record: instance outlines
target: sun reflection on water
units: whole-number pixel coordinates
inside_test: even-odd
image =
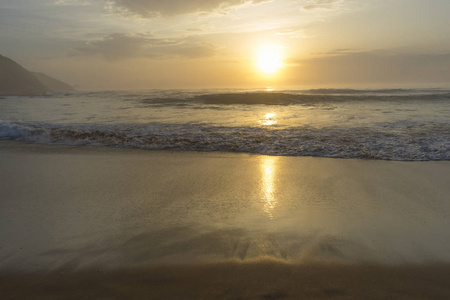
[[[260,124],[268,126],[273,125],[277,123],[277,121],[275,117],[276,115],[276,113],[266,113],[263,120],[260,120]]]
[[[269,156],[265,156],[261,158],[261,175],[262,173],[261,188],[262,199],[264,202],[264,210],[268,215],[270,219],[273,219],[273,211],[277,205],[278,202],[275,196],[276,189],[275,182],[276,163],[278,158]]]

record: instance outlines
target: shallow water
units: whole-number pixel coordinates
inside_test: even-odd
[[[54,143],[76,145],[101,145],[150,149],[241,152],[277,155],[383,159],[392,160],[450,160],[450,90],[430,89],[426,90],[297,90],[275,91],[240,90],[159,90],[139,92],[97,92],[41,97],[8,97],[0,100],[0,138],[45,143]]]

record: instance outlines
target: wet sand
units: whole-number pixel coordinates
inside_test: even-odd
[[[0,146],[0,294],[12,299],[57,297],[88,298],[211,299],[375,299],[442,299],[450,296],[450,205],[449,162],[402,162],[301,157],[279,157],[226,153],[199,153],[40,145],[1,141]]]
[[[450,265],[431,265],[427,266],[411,265],[394,266],[378,265],[370,265],[306,264],[298,265],[270,262],[259,262],[257,263],[236,263],[164,266],[127,268],[105,271],[93,269],[74,272],[70,270],[61,270],[50,273],[28,273],[0,274],[0,289],[4,299],[181,299],[263,299],[368,299],[406,299],[410,300],[421,299],[448,299],[450,294]]]

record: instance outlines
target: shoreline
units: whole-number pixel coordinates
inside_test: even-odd
[[[119,152],[126,153],[131,153],[134,151],[141,154],[146,153],[170,153],[175,154],[184,153],[198,155],[208,155],[247,156],[263,156],[270,157],[291,158],[295,159],[297,158],[333,160],[347,160],[388,162],[409,163],[446,162],[450,163],[450,160],[443,159],[427,160],[406,160],[384,159],[369,157],[334,157],[322,156],[300,155],[294,155],[282,154],[276,155],[250,152],[228,151],[215,150],[211,151],[201,150],[188,150],[166,149],[148,149],[136,147],[125,147],[105,145],[82,145],[84,144],[76,145],[52,143],[49,144],[30,141],[6,140],[0,139],[0,150],[9,151],[22,151],[45,153],[60,153],[64,152],[85,153],[114,153],[115,150],[118,155]]]

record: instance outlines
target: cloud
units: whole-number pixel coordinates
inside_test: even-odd
[[[336,49],[341,51],[331,51],[331,53],[342,53],[339,55],[332,55],[322,56],[310,59],[291,61],[292,65],[296,65],[309,75],[303,80],[312,82],[329,84],[337,83],[341,84],[348,83],[376,83],[385,84],[408,83],[435,83],[437,84],[450,81],[450,53],[425,53],[421,54],[413,53],[400,53],[394,54],[384,50],[377,50],[365,52],[357,52],[350,49]]]
[[[276,33],[276,35],[280,36],[284,36],[290,38],[303,38],[307,37],[307,35],[303,29],[299,28],[280,28]]]
[[[357,49],[349,48],[340,48],[325,52],[313,53],[316,55],[331,56],[344,55],[352,53],[364,53]]]
[[[303,7],[303,9],[307,10],[322,9],[329,9],[333,7],[339,0],[307,0],[308,4]]]
[[[56,5],[69,6],[82,6],[91,5],[91,3],[87,0],[55,0],[54,4]]]
[[[170,55],[176,56],[180,56],[188,58],[196,58],[209,57],[215,55],[218,49],[218,48],[215,44],[211,43],[203,42],[205,43],[182,44],[175,47],[171,47],[165,54],[166,56]]]
[[[106,2],[109,9],[117,12],[128,13],[139,15],[143,17],[170,16],[190,13],[203,12],[210,12],[216,10],[221,10],[247,3],[255,3],[253,4],[264,2],[269,0],[107,0]]]
[[[219,47],[212,43],[200,42],[196,42],[180,39],[166,39],[156,38],[141,34],[123,34],[118,33],[111,34],[100,39],[95,40],[88,43],[83,47],[77,49],[79,54],[99,56],[111,61],[115,61],[137,57],[143,57],[155,59],[161,59],[175,57],[196,58],[209,57],[215,55]]]

